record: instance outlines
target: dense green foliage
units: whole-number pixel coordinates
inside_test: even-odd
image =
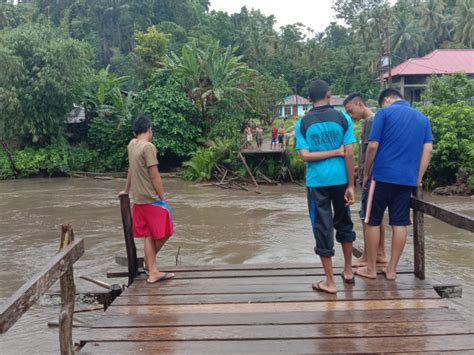
[[[430,186],[441,186],[454,183],[456,174],[459,168],[463,168],[471,177],[474,176],[474,106],[466,105],[463,101],[453,104],[432,105],[421,108],[430,119],[435,140],[433,156],[427,175]]]
[[[19,177],[26,177],[39,175],[48,176],[55,176],[62,175],[70,171],[100,171],[98,157],[98,153],[83,146],[72,147],[62,143],[55,144],[44,148],[27,148],[13,153],[17,168],[20,172]],[[0,179],[8,179],[14,177],[14,173],[4,151],[0,151]]]
[[[377,79],[383,70],[382,64],[391,43],[392,66],[410,57],[422,56],[437,48],[472,48],[474,35],[473,0],[396,0],[334,0],[333,7],[344,25],[333,22],[322,32],[316,32],[299,23],[276,28],[276,18],[245,7],[235,14],[209,10],[209,0],[33,0],[31,4],[0,4],[0,141],[9,143],[21,174],[54,174],[80,167],[108,171],[124,170],[126,166],[126,146],[131,136],[132,118],[141,111],[151,114],[154,124],[154,137],[161,159],[177,165],[189,157],[197,168],[194,179],[207,179],[216,163],[228,164],[229,168],[245,173],[240,163],[215,147],[206,150],[203,146],[210,141],[231,140],[224,152],[238,145],[243,127],[249,122],[259,122],[267,126],[275,119],[274,106],[286,95],[294,93],[306,96],[309,83],[316,77],[329,81],[334,94],[346,94],[357,90],[369,98],[376,98],[379,88]],[[441,134],[430,175],[434,185],[452,181],[456,166],[463,166],[470,171],[465,153],[453,144],[458,137],[457,125],[449,128],[456,138],[444,137],[447,126],[461,114],[461,107],[452,106],[461,99],[472,105],[473,85],[465,76],[457,75],[431,79],[424,98],[435,106],[427,108],[436,126],[435,135]],[[296,176],[301,177],[305,166],[294,151],[284,160],[249,161],[251,167],[270,177],[288,179],[290,170]],[[85,108],[85,122],[65,128],[64,117],[76,104]],[[70,157],[76,153],[83,158],[72,164]],[[189,179],[194,167],[187,163],[186,170]],[[70,148],[64,143],[66,139],[73,145],[80,144],[80,148]],[[63,158],[45,160],[44,154]],[[290,130],[293,122],[288,119],[284,124]]]
[[[196,113],[195,109],[190,99],[181,89],[178,83],[172,80],[168,80],[162,85],[154,85],[139,93],[135,101],[135,105],[136,111],[143,112],[149,114],[152,118],[154,128],[153,133],[154,134],[153,141],[157,148],[160,156],[171,155],[180,158],[186,157],[196,150],[197,146],[196,142],[199,136],[200,130],[194,120]]]
[[[452,75],[434,76],[429,79],[426,91],[423,94],[423,99],[434,105],[447,104],[453,104],[462,101],[466,102],[467,104],[474,105],[474,80],[469,79],[464,73],[457,73]]]
[[[61,137],[65,115],[73,108],[73,104],[81,101],[90,70],[91,52],[89,46],[65,36],[58,30],[51,27],[31,24],[22,26],[12,30],[0,33],[0,105],[0,135],[4,138],[14,138],[20,141],[23,146],[33,145],[44,146]]]

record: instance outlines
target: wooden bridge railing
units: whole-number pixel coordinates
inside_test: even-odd
[[[129,195],[119,195],[120,202],[121,214],[124,233],[125,242],[127,254],[128,272],[128,285],[130,285],[139,274],[139,266],[136,247],[133,236],[133,228],[130,201]]]
[[[13,294],[10,298],[0,305],[0,335],[9,330],[48,289],[60,278],[61,298],[61,308],[59,318],[59,337],[61,354],[73,354],[72,329],[72,322],[74,309],[75,295],[75,287],[73,275],[73,265],[84,253],[84,244],[82,239],[74,240],[74,236],[73,231],[70,225],[62,225],[60,248],[59,252],[53,257],[42,270],[35,275],[25,284]]]
[[[416,196],[411,198],[411,206],[414,212],[413,225],[414,261],[414,273],[419,279],[424,280],[425,278],[425,245],[424,222],[424,214],[429,215],[452,226],[474,232],[474,218],[466,215],[448,210],[437,205],[423,200],[422,197],[422,191],[419,189]]]

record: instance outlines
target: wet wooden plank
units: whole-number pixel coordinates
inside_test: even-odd
[[[397,337],[354,338],[324,339],[267,340],[218,341],[212,341],[148,342],[95,342],[86,345],[80,353],[94,354],[118,353],[122,354],[133,353],[161,354],[178,353],[201,354],[266,354],[285,353],[289,354],[342,353],[356,352],[360,353],[389,352],[410,352],[416,349],[418,352],[469,350],[474,349],[474,337],[470,335],[448,335],[444,336],[413,336],[401,338]]]
[[[124,291],[123,296],[140,295],[161,295],[184,294],[210,294],[233,293],[254,293],[277,292],[306,292],[311,291],[311,284],[322,278],[308,277],[297,277],[287,278],[273,277],[271,278],[257,278],[249,280],[245,279],[225,279],[217,281],[189,280],[181,280],[177,279],[150,285],[143,281],[137,281],[129,288]],[[395,282],[380,278],[376,280],[371,280],[357,277],[355,284],[344,284],[341,278],[336,278],[336,284],[339,291],[354,290],[369,290],[367,291],[384,290],[429,289],[433,288],[430,283],[418,279],[411,275],[399,275]]]
[[[207,271],[217,271],[260,270],[278,270],[301,269],[322,269],[322,264],[316,263],[293,263],[271,264],[236,264],[202,265],[174,266],[170,265],[166,266],[160,266],[160,270],[171,272],[179,272],[184,271],[188,272]],[[413,266],[403,264],[399,265],[400,269],[408,269]],[[341,268],[344,266],[335,264],[333,268]]]
[[[472,327],[466,321],[446,321],[442,323],[425,322],[389,323],[341,323],[336,326],[329,324],[312,324],[298,325],[290,324],[280,325],[210,326],[160,327],[136,328],[104,328],[89,330],[79,330],[78,334],[82,342],[99,341],[153,341],[158,339],[162,341],[222,340],[257,339],[307,339],[330,338],[357,338],[390,336],[390,337],[468,334],[472,333]]]
[[[221,325],[296,324],[316,324],[320,323],[327,324],[377,322],[433,322],[456,321],[465,320],[456,310],[445,308],[438,309],[402,309],[394,310],[342,311],[308,311],[264,313],[260,312],[248,313],[212,313],[198,314],[194,313],[178,314],[162,314],[158,316],[154,314],[124,315],[115,313],[113,309],[107,312],[94,324],[92,328],[141,327],[174,326]]]
[[[189,304],[244,303],[293,302],[302,302],[309,301],[318,302],[335,301],[358,300],[378,300],[419,299],[439,299],[439,295],[432,289],[399,290],[381,291],[353,291],[339,292],[335,295],[319,292],[311,291],[308,285],[308,292],[265,293],[239,294],[183,295],[138,296],[120,297],[113,302],[112,306],[129,305],[172,305]]]
[[[238,270],[185,270],[172,268],[162,267],[162,271],[169,272],[174,272],[176,279],[191,279],[214,278],[230,278],[234,277],[239,278],[249,278],[267,276],[297,276],[324,275],[324,269],[321,267],[303,268],[299,269],[292,268],[282,269],[266,269],[248,270],[244,269]],[[111,278],[116,277],[128,277],[128,272],[124,269],[118,269],[107,272],[107,277]],[[398,269],[399,274],[413,273],[413,266],[400,266]],[[334,275],[340,275],[344,269],[341,267],[334,267]],[[382,266],[377,266],[377,273],[382,274]]]
[[[410,300],[399,300],[343,301],[309,302],[273,303],[255,303],[223,304],[180,305],[166,305],[116,306],[110,307],[107,313],[112,312],[116,314],[129,314],[133,316],[141,314],[170,315],[185,313],[233,313],[274,312],[320,311],[374,310],[407,309],[442,308],[447,308],[448,304],[446,299],[414,299]]]

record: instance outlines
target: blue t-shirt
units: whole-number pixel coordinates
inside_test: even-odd
[[[328,105],[311,109],[309,113],[297,122],[295,129],[296,139],[296,147],[298,150],[305,149],[311,152],[318,152],[338,149],[342,145],[348,145],[356,142],[352,121],[347,114],[337,111]],[[306,185],[309,187],[320,187],[333,186],[347,184],[348,180],[344,157],[334,157],[328,159],[310,162],[306,162]]]
[[[395,102],[391,105],[378,111],[374,119],[371,132],[369,136],[369,141],[375,141],[379,142],[379,146],[373,167],[373,179],[376,181],[408,186],[417,186],[418,175],[423,145],[433,141],[431,126],[428,118],[410,106],[408,102],[404,100],[400,100]]]

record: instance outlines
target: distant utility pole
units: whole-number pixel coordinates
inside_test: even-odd
[[[388,85],[390,89],[392,86],[392,74],[391,70],[392,62],[391,41],[391,38],[390,33],[388,27],[387,28],[386,32],[387,36],[387,40],[388,54]]]

